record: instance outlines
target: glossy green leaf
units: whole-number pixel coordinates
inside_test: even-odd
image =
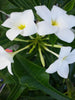
[[[22,9],[34,9],[34,6],[41,5],[45,5],[49,8],[51,8],[55,1],[56,0],[17,0],[19,1],[15,0],[9,0],[9,1],[18,7]]]
[[[17,55],[17,61],[18,59],[17,63],[18,62],[20,66],[20,68],[19,70],[19,66],[14,66],[14,71],[16,75],[17,75],[19,79],[21,84],[24,85],[29,85],[27,84],[32,85],[29,83],[33,83],[33,87],[34,87],[40,90],[45,92],[46,93],[50,95],[58,100],[63,100],[61,99],[66,100],[70,100],[70,99],[66,97],[66,96],[59,92],[51,86],[50,87],[49,81],[49,77],[47,73],[45,73],[45,69],[29,61],[22,56],[21,55]],[[23,77],[23,81],[22,79]],[[28,83],[25,83],[26,82]]]
[[[7,99],[8,100],[17,100],[26,87],[24,87],[18,84],[17,83],[15,87],[14,85],[14,87]]]
[[[23,99],[30,100],[56,100],[52,98],[53,97],[45,96],[36,96],[32,97],[27,96],[23,97],[19,100]]]
[[[72,10],[73,6],[74,8],[75,0],[72,0],[68,2],[64,7],[65,10],[68,11]]]
[[[3,83],[8,84],[15,84],[17,82],[16,77],[13,76],[9,74],[8,70],[6,69],[2,69],[4,70],[0,70],[0,79],[1,77],[3,79]]]
[[[39,1],[31,0],[17,0],[19,1],[15,0],[8,0],[16,6],[20,8],[21,10],[26,9],[31,9],[32,8],[33,10],[34,6],[36,6],[38,2]]]

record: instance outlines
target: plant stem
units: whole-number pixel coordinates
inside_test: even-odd
[[[70,80],[69,81],[69,77],[66,81],[67,87],[67,93],[70,98],[72,98],[72,95],[74,87],[73,86]]]
[[[24,40],[17,38],[15,38],[14,41],[18,41],[25,42],[30,42],[30,40]]]
[[[28,36],[32,39],[34,39],[34,37],[30,36]]]
[[[5,13],[4,11],[0,10],[1,13],[9,17],[10,17],[10,15]]]
[[[41,62],[43,66],[44,67],[45,67],[45,63],[44,58],[42,54],[42,52],[40,47],[39,45],[38,49],[40,57]]]
[[[31,44],[26,46],[23,48],[18,50],[13,53],[12,54],[13,57],[18,53],[30,47],[33,43],[31,43]]]
[[[59,45],[53,45],[53,46],[49,44],[45,43],[43,44],[46,46],[48,46],[57,48],[61,48],[63,46]]]
[[[43,48],[47,51],[51,53],[57,57],[58,57],[60,56],[56,53],[48,49],[47,47],[43,46]]]

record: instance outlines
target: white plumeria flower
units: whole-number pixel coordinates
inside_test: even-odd
[[[37,32],[36,24],[34,22],[34,16],[32,10],[27,10],[23,12],[15,12],[10,14],[10,18],[9,18],[1,25],[9,28],[11,28],[6,32],[6,36],[11,40],[14,40],[19,34],[23,36],[28,36],[33,34]]]
[[[56,6],[53,6],[52,10],[51,8],[51,11],[45,6],[36,6],[35,8],[37,12],[37,14],[45,21],[38,22],[37,24],[38,30],[38,34],[43,35],[51,34],[55,33],[56,36],[60,39],[64,41],[69,43],[73,41],[74,39],[74,34],[70,29],[75,26],[75,16],[69,15],[66,14],[66,11]]]
[[[75,62],[75,48],[71,53],[71,49],[73,48],[69,47],[62,47],[59,54],[59,58],[52,64],[49,66],[49,67],[46,71],[46,72],[51,74],[56,72],[63,78],[68,78],[69,70],[69,64],[71,64]]]
[[[15,62],[13,61],[13,57],[3,49],[4,48],[0,46],[0,70],[1,70],[7,67],[9,72],[9,73],[13,75],[11,68],[11,63]]]

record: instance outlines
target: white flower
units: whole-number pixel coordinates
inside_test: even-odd
[[[32,10],[27,10],[23,12],[15,12],[10,14],[10,18],[9,18],[1,25],[9,28],[11,28],[6,32],[6,36],[11,40],[14,40],[19,34],[23,36],[28,36],[33,34],[37,32],[36,24],[34,22],[34,16]]]
[[[52,73],[57,72],[60,76],[64,78],[68,78],[69,70],[69,64],[71,64],[75,62],[75,48],[71,53],[70,50],[71,52],[71,47],[62,47],[60,51],[59,57],[54,63],[50,65],[48,69],[45,71],[48,73]]]
[[[9,72],[9,73],[13,75],[11,68],[11,63],[15,62],[13,61],[13,57],[3,49],[4,48],[0,46],[0,70],[1,70],[7,67]]]
[[[74,34],[71,30],[71,28],[75,26],[75,16],[69,15],[68,15],[65,13],[67,12],[62,9],[56,6],[53,6],[52,10],[51,8],[51,12],[46,6],[36,6],[35,8],[37,12],[37,14],[45,21],[38,22],[37,24],[38,30],[38,34],[43,35],[51,34],[55,33],[56,36],[60,39],[64,41],[69,43],[73,41],[74,39]]]

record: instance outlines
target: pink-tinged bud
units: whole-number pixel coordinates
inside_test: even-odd
[[[13,52],[13,50],[6,48],[8,49],[5,49],[6,52]]]

